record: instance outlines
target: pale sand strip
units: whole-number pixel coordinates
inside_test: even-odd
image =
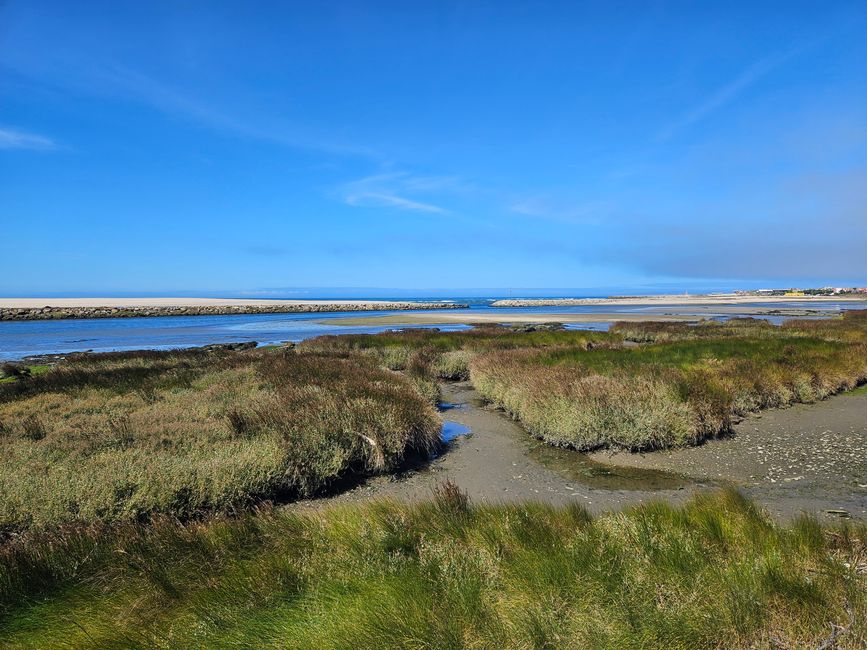
[[[426,306],[430,304],[399,300],[390,301],[380,300],[282,300],[260,299],[233,299],[178,297],[155,297],[153,298],[0,298],[0,308],[40,309],[48,306],[58,308],[94,308],[99,307],[120,308],[145,307],[195,307],[226,306],[249,307],[319,306],[395,305],[393,304],[410,305],[422,304]]]
[[[703,305],[758,303],[825,302],[864,302],[867,307],[867,294],[830,296],[769,296],[726,294],[715,294],[697,295],[662,295],[598,298],[531,299],[506,299],[493,302],[492,306],[506,308],[552,306],[580,306],[587,305],[594,306],[609,305],[613,306],[630,305]]]
[[[529,323],[533,324],[557,322],[562,323],[585,323],[627,321],[670,321],[693,322],[702,320],[702,316],[666,314],[633,314],[611,313],[574,314],[554,313],[514,313],[506,311],[498,313],[448,313],[442,312],[416,313],[382,316],[369,316],[338,318],[320,321],[320,324],[349,326],[426,325],[470,324],[479,323]]]
[[[319,322],[331,325],[358,326],[416,325],[493,323],[593,323],[661,321],[696,322],[717,314],[724,314],[728,316],[751,316],[759,318],[770,315],[797,318],[807,316],[832,318],[840,313],[834,310],[823,309],[820,304],[813,308],[762,308],[734,305],[721,305],[702,309],[700,304],[689,307],[675,307],[666,313],[643,312],[639,313],[611,312],[576,313],[560,313],[554,312],[542,313],[510,312],[505,310],[494,312],[448,312],[435,310],[425,313],[412,313],[383,316],[352,316]]]

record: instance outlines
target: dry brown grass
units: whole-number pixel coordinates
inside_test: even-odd
[[[149,353],[85,357],[62,365],[50,372],[0,387],[0,533],[73,521],[140,519],[161,512],[187,517],[206,510],[232,510],[262,499],[312,494],[345,477],[394,469],[410,450],[426,451],[438,442],[440,424],[433,408],[417,392],[410,381],[363,358],[327,354],[259,351],[250,353]]]
[[[560,349],[501,351],[477,356],[471,364],[471,377],[478,391],[523,422],[530,432],[552,443],[582,449],[611,446],[632,449],[653,449],[695,443],[728,430],[733,417],[760,410],[819,400],[867,381],[867,345],[804,337],[784,338],[778,335],[759,338],[743,337],[700,338],[621,349]]]

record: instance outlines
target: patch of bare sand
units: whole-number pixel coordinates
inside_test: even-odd
[[[511,324],[526,323],[536,324],[556,322],[565,323],[596,323],[622,321],[671,321],[694,322],[701,320],[700,316],[681,314],[638,314],[604,313],[581,314],[567,313],[479,312],[466,312],[454,313],[434,311],[427,313],[412,313],[382,316],[369,316],[338,318],[321,321],[322,324],[352,326],[379,326],[394,325],[398,326],[450,324],[499,323]]]
[[[562,306],[579,306],[583,305],[598,306],[606,305],[613,306],[635,305],[635,306],[660,304],[671,305],[733,305],[749,303],[784,303],[801,302],[812,303],[835,302],[863,302],[867,306],[867,294],[828,296],[770,296],[727,294],[697,294],[690,295],[614,296],[606,298],[514,299],[506,299],[493,302],[491,306],[508,308],[521,307]]]
[[[800,404],[781,410],[770,410],[748,418],[736,426],[732,436],[707,442],[700,446],[646,454],[598,452],[590,455],[595,460],[616,466],[674,471],[696,478],[728,481],[739,486],[774,513],[784,515],[803,510],[812,511],[843,510],[854,518],[867,521],[867,393],[862,390],[842,394],[815,404]]]

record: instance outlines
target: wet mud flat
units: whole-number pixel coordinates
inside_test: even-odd
[[[617,509],[661,498],[677,503],[684,501],[696,490],[711,489],[711,485],[683,476],[654,469],[612,467],[572,451],[553,448],[529,436],[523,428],[501,411],[485,403],[468,382],[443,383],[443,403],[440,410],[445,423],[443,448],[429,461],[396,475],[375,477],[344,493],[328,498],[298,503],[298,507],[320,507],[327,504],[382,498],[390,498],[415,502],[429,499],[435,486],[448,479],[456,483],[473,501],[490,503],[535,500],[561,505],[576,501],[595,512]]]
[[[862,388],[812,404],[797,404],[785,409],[771,410],[749,417],[736,426],[731,436],[707,442],[699,446],[669,451],[643,454],[598,452],[590,455],[592,459],[614,467],[669,470],[673,469],[689,477],[722,481],[737,486],[767,508],[771,513],[785,518],[801,511],[815,512],[824,518],[841,517],[867,521],[867,389]]]
[[[807,510],[828,521],[844,517],[867,521],[867,393],[844,395],[813,405],[802,405],[748,419],[738,426],[733,436],[692,448],[643,454],[600,452],[589,454],[556,448],[535,439],[505,413],[484,402],[469,382],[443,383],[443,402],[440,409],[444,424],[442,449],[428,460],[396,475],[376,477],[333,497],[301,502],[294,507],[317,508],[327,504],[384,498],[418,501],[430,498],[432,489],[446,478],[454,482],[475,501],[492,503],[534,500],[560,505],[577,501],[593,512],[616,510],[656,499],[679,504],[697,492],[732,486],[744,491],[777,519],[788,520]]]

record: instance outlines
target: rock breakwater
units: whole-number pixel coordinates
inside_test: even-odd
[[[393,311],[455,309],[468,308],[465,304],[449,303],[403,302],[310,303],[257,305],[182,305],[160,306],[56,306],[46,305],[42,307],[0,307],[0,321],[111,318],[215,315],[290,313],[304,313],[358,311]]]

